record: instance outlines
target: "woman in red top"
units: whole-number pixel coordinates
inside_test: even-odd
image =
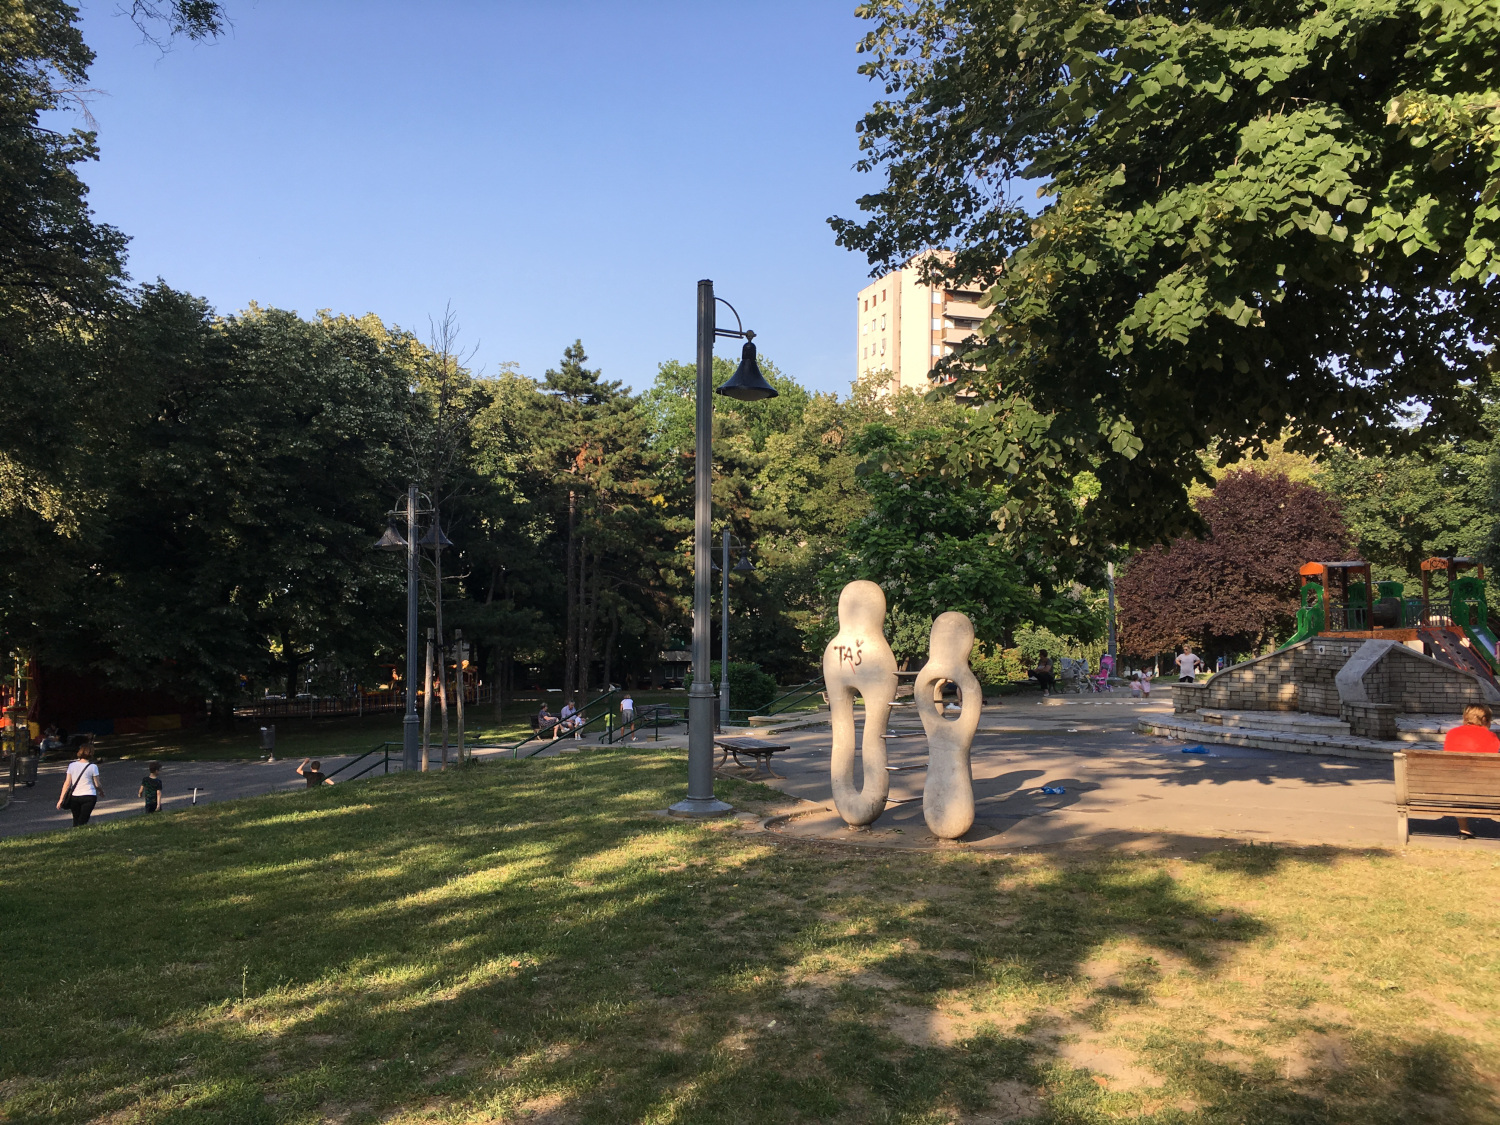
[[[1445,736],[1444,750],[1450,752],[1481,753],[1500,753],[1500,740],[1490,728],[1493,712],[1485,705],[1469,705],[1463,711],[1463,724],[1450,729]],[[1467,817],[1459,816],[1457,820],[1461,837],[1472,838]]]

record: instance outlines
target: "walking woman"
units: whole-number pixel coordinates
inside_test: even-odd
[[[74,827],[86,825],[99,798],[102,794],[102,785],[98,768],[94,761],[95,753],[91,740],[83,742],[78,748],[76,760],[69,764],[64,785],[57,805],[58,809],[68,808],[72,814]]]

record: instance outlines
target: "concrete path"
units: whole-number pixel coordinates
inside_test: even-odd
[[[301,758],[272,761],[243,760],[208,762],[163,762],[161,775],[164,785],[163,813],[192,805],[196,786],[198,804],[254,796],[281,790],[306,789],[306,782],[295,773]],[[55,808],[64,782],[66,759],[43,762],[34,788],[17,788],[12,805],[0,812],[0,836],[12,836],[72,827],[71,814]],[[145,761],[105,761],[100,768],[104,794],[91,817],[91,824],[143,814],[141,799],[136,795],[141,781],[147,772]],[[320,758],[325,774],[353,760],[354,755]]]
[[[1352,847],[1388,847],[1396,842],[1393,777],[1391,764],[1223,746],[1206,747],[1207,754],[1183,754],[1184,743],[1140,735],[1134,729],[1142,716],[1171,710],[1165,700],[1143,705],[1107,698],[1056,705],[1014,704],[986,708],[972,754],[977,806],[975,826],[964,840],[970,846],[1004,849],[1078,842],[1124,847],[1218,842],[1225,838]],[[889,807],[868,833],[851,832],[833,810],[828,772],[829,736],[827,727],[784,732],[779,738],[794,749],[777,757],[774,769],[786,777],[768,784],[821,807],[772,827],[785,835],[900,847],[935,847],[920,811],[927,745],[913,714],[897,712],[888,741],[891,787]],[[1413,823],[1421,842],[1459,843],[1453,820]],[[1476,820],[1473,827],[1493,845],[1500,845],[1500,825]],[[1060,796],[1040,793],[1043,786],[1066,789]]]

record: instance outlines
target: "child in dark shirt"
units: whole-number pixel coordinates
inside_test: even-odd
[[[333,780],[321,773],[321,762],[304,759],[302,764],[296,770],[297,774],[305,777],[307,786],[309,789],[318,787],[323,784],[333,785]]]
[[[138,795],[144,798],[144,811],[149,814],[159,810],[163,788],[160,776],[160,762],[150,762],[148,768],[148,774],[142,780]]]

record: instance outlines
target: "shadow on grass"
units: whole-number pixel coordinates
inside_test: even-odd
[[[15,1125],[105,1118],[157,1123],[382,1120],[402,1113],[587,1122],[942,1121],[986,1110],[1006,1083],[1050,1091],[1034,1108],[1049,1121],[1096,1121],[1114,1096],[1061,1067],[1031,1039],[991,1026],[948,1044],[913,1045],[892,1033],[879,1014],[891,999],[929,1005],[941,990],[982,984],[996,995],[1037,997],[1082,980],[1093,952],[1123,935],[1178,956],[1211,975],[1230,949],[1263,933],[1263,923],[1198,900],[1158,868],[1125,858],[1061,865],[1020,886],[1018,860],[942,861],[930,855],[841,855],[768,845],[718,826],[648,816],[681,790],[685,773],[677,759],[622,750],[242,801],[68,836],[23,838],[0,845],[3,948],[25,952],[7,963],[6,1016],[0,1029],[0,1115]],[[1216,1070],[1193,1045],[1163,1044],[1151,1056],[1168,1087],[1187,1091],[1211,1121],[1413,1121],[1430,1073],[1444,1073],[1449,1102],[1473,1084],[1458,1046],[1432,1041],[1426,1066],[1390,1071],[1375,1095],[1340,1094],[1340,1073],[1302,1085],[1268,1077],[1259,1085]],[[1398,1047],[1372,1042],[1348,1047],[1354,1065],[1390,1066]],[[787,982],[819,972],[842,982],[808,999]],[[1117,1002],[1143,1003],[1149,980],[1109,994]],[[863,972],[888,983],[860,987]]]

